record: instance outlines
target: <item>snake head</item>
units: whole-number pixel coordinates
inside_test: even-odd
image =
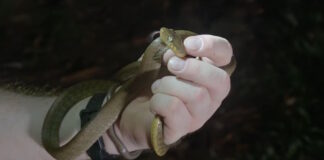
[[[176,33],[173,29],[169,29],[165,27],[162,27],[160,30],[160,38],[165,45],[172,50],[175,54],[177,56],[181,58],[185,57],[187,54],[183,43],[183,39],[177,34]]]

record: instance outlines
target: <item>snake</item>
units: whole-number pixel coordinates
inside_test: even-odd
[[[160,30],[160,36],[151,42],[143,53],[140,61],[133,62],[120,70],[113,76],[112,80],[91,80],[74,85],[68,88],[61,94],[57,97],[47,113],[44,120],[42,128],[42,143],[45,149],[55,158],[59,160],[69,160],[74,159],[83,153],[101,136],[110,128],[119,117],[126,106],[134,99],[141,96],[153,96],[150,87],[155,80],[167,74],[167,68],[162,64],[163,54],[170,48],[178,57],[183,58],[189,57],[185,49],[183,42],[186,37],[197,35],[196,33],[186,30],[176,30],[163,27]],[[103,106],[96,116],[87,124],[68,142],[62,145],[60,144],[59,135],[59,129],[64,118],[70,109],[81,100],[97,93],[107,93],[112,96]],[[155,153],[159,156],[164,156],[170,147],[164,143],[163,132],[163,118],[155,114],[151,127],[151,133],[150,137],[151,145]],[[231,61],[228,65],[222,67],[229,75],[235,70],[236,64],[235,57]]]

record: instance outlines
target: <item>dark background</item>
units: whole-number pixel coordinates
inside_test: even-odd
[[[215,0],[201,1],[141,0],[137,1],[85,0],[0,0],[0,84],[12,84],[28,86],[33,86],[50,90],[54,88],[64,88],[86,79],[107,78],[118,69],[128,63],[137,59],[149,43],[147,39],[148,35],[162,26],[178,29],[186,29],[201,33],[213,34],[227,38],[232,43],[235,55],[238,61],[238,67],[232,78],[232,91],[222,106],[202,129],[188,136],[162,159],[237,159],[260,160],[292,159],[297,160],[313,160],[322,159],[324,155],[323,98],[323,64],[324,57],[323,4],[322,0],[288,0],[284,1],[274,0]],[[149,152],[142,155],[142,159],[158,159],[155,155]]]

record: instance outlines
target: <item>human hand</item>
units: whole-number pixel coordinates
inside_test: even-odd
[[[183,136],[187,134],[195,131],[202,127],[207,120],[211,117],[221,104],[223,100],[227,95],[230,89],[230,79],[228,74],[217,66],[224,66],[230,62],[232,55],[232,48],[228,41],[220,37],[209,35],[198,35],[189,37],[183,42],[189,55],[202,57],[202,61],[192,58],[182,59],[175,57],[171,50],[167,51],[164,55],[163,59],[167,64],[168,69],[174,76],[166,76],[154,82],[152,86],[152,91],[154,95],[151,97],[140,97],[136,99],[126,107],[116,128],[117,133],[130,151],[135,150],[149,148],[149,138],[151,123],[155,113],[163,117],[164,125],[164,143],[169,144],[174,143]],[[108,152],[115,153],[113,146],[108,146]]]

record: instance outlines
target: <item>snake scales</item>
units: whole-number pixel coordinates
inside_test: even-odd
[[[187,55],[183,45],[183,41],[187,36],[197,35],[191,31],[181,30],[173,30],[162,27],[160,31],[160,38],[156,38],[147,48],[143,54],[143,57],[141,61],[130,64],[116,74],[114,78],[120,81],[118,82],[98,80],[89,81],[77,84],[69,88],[56,99],[47,114],[43,124],[42,133],[42,142],[46,150],[55,158],[61,160],[70,160],[75,158],[86,151],[97,139],[107,131],[118,118],[123,109],[135,98],[141,96],[145,93],[145,96],[151,96],[150,87],[155,80],[163,75],[161,67],[162,59],[163,54],[170,48],[177,56],[182,58]],[[80,130],[78,134],[72,138],[72,140],[60,147],[59,134],[59,129],[64,117],[67,113],[76,103],[85,98],[98,93],[113,93],[120,84],[123,84],[117,92],[113,94],[110,100],[106,102],[100,111],[93,120]],[[165,154],[169,147],[163,143],[163,125],[160,117],[156,115],[152,123],[151,132],[151,141],[153,148],[157,155],[161,156]],[[236,63],[233,57],[230,64],[223,67],[230,75],[234,71]]]

